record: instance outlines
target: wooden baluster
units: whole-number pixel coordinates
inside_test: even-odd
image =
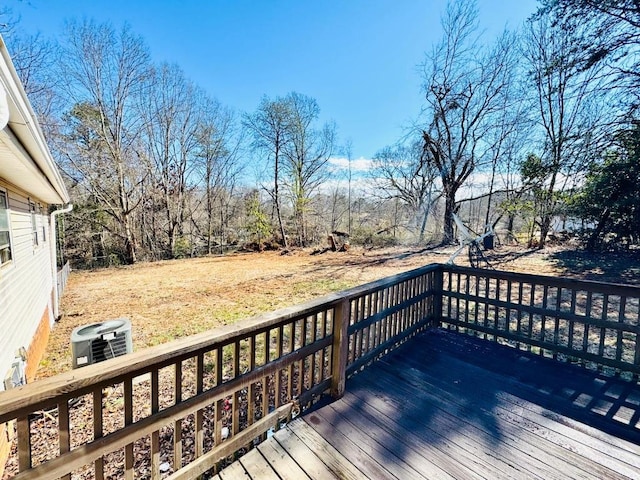
[[[234,392],[233,398],[232,409],[233,414],[232,419],[232,428],[231,430],[234,436],[240,432],[240,423],[241,401],[241,389]]]
[[[366,333],[366,352],[369,352],[372,348],[372,343],[374,339],[374,325],[370,324],[367,328]],[[367,294],[368,301],[367,312],[367,319],[371,318],[374,312],[374,304],[373,306],[374,298],[374,292]]]
[[[160,443],[159,430],[156,430],[151,433],[151,474],[152,478],[157,479],[161,478],[160,465]],[[151,372],[151,415],[156,415],[159,411],[159,373],[157,368],[154,368]]]
[[[223,364],[224,360],[223,355],[223,351],[222,347],[218,347],[215,351],[214,360],[215,358],[215,372],[214,379],[216,386],[223,384]]]
[[[460,304],[460,297],[456,296],[455,300],[456,304],[455,321],[456,319],[455,330],[457,332],[459,332],[460,328],[458,323],[460,319],[460,311],[461,313]],[[456,279],[455,292],[459,294],[460,293],[460,273],[456,273]]]
[[[241,353],[240,340],[236,340],[234,344],[234,355],[233,374],[234,378],[235,378],[239,377],[242,373],[240,369]]]
[[[287,371],[287,395],[289,399],[294,398],[294,365],[292,362],[288,364]],[[290,322],[288,325],[289,336],[287,353],[292,353],[295,349],[295,322]]]
[[[232,426],[231,431],[232,435],[238,434],[240,430],[241,395],[241,390],[236,390],[233,395],[232,404]],[[240,340],[236,340],[234,348],[235,352],[234,373],[234,377],[236,378],[242,375],[241,368],[241,347]]]
[[[59,448],[60,456],[70,451],[70,432],[69,411],[68,400],[65,395],[58,403],[59,443]],[[71,476],[72,475],[68,474],[62,477],[64,480],[70,480]]]
[[[616,346],[616,359],[618,362],[622,361],[622,356],[624,348],[623,337],[623,333],[622,329],[618,329],[617,333]],[[625,323],[625,319],[626,307],[627,300],[626,296],[621,296],[620,299],[618,314],[618,322],[622,327]]]
[[[403,315],[403,321],[401,331],[401,333],[406,331],[411,324],[412,320],[412,310],[410,306],[402,309]],[[409,300],[411,293],[412,284],[412,280],[408,280],[402,284],[402,292],[401,303]]]
[[[533,325],[534,319],[532,309],[529,312],[529,322],[527,334],[527,337],[529,341],[532,339],[533,331]],[[535,295],[536,285],[533,283],[531,283],[530,295],[530,299],[529,306],[533,309],[535,302]],[[531,352],[531,346],[530,341],[527,345],[527,350]]]
[[[222,443],[222,432],[224,413],[224,401],[225,400],[221,399],[215,402],[215,423],[214,428],[215,432],[214,437],[216,447]]]
[[[174,423],[174,430],[173,447],[174,451],[173,466],[174,472],[182,468],[182,453],[183,449],[182,436],[182,419],[178,418]],[[178,361],[175,365],[174,389],[175,393],[175,404],[178,404],[182,402],[182,361]]]
[[[248,405],[247,414],[247,424],[250,425],[254,423],[255,419],[255,409],[256,389],[256,385],[253,381],[248,388],[248,397],[247,401]],[[256,364],[255,354],[256,356],[256,339],[254,334],[249,337],[249,350],[248,354],[249,364],[249,371],[254,371]]]
[[[548,285],[544,285],[543,290],[543,298],[542,307],[545,313],[542,315],[541,324],[540,341],[546,345],[546,320],[547,316],[546,313],[548,306]],[[540,350],[540,355],[545,357],[545,352],[546,348],[542,347]]]
[[[374,346],[377,347],[383,343],[382,336],[383,318],[380,317],[376,324],[376,342]],[[376,307],[375,312],[377,315],[381,313],[383,309],[382,306],[382,299],[383,291],[378,289],[375,293],[376,297]]]
[[[316,352],[311,357],[310,389],[316,384],[316,366],[317,368],[316,359]],[[312,319],[313,327],[311,331],[311,344],[315,343],[317,338],[318,314],[316,313],[311,317]],[[276,408],[280,406],[278,402],[275,404]],[[277,383],[276,388],[280,387]]]
[[[464,311],[464,319],[465,325],[469,325],[469,301],[470,287],[469,274],[465,275],[465,285],[464,290],[465,294]]]
[[[94,441],[102,437],[103,435],[103,391],[101,387],[93,390],[92,394],[93,414],[93,425]],[[95,480],[104,480],[104,459],[102,456],[94,461],[94,476]]]
[[[494,332],[493,341],[497,341],[498,338],[496,334],[494,334],[498,332],[499,310],[498,302],[500,301],[501,284],[499,278],[495,278],[496,282],[495,296],[496,304],[494,308],[493,329]]]
[[[128,376],[123,382],[124,402],[124,422],[125,426],[131,425],[133,422],[133,396],[132,377]],[[125,480],[133,480],[134,476],[134,444],[130,443],[125,446]]]
[[[362,330],[358,330],[354,333],[355,341],[354,358],[354,362],[361,357],[362,351],[362,337],[363,333]],[[362,295],[356,299],[357,305],[356,309],[357,313],[357,317],[355,318],[355,322],[359,323],[361,319],[364,315],[364,299]]]
[[[560,345],[559,327],[560,320],[559,318],[559,314],[561,310],[562,300],[562,287],[557,287],[556,292],[557,296],[556,301],[556,315],[554,318],[554,344],[556,348]],[[558,355],[556,349],[553,353],[553,358],[557,360]]]
[[[442,266],[438,270],[433,273],[433,287],[435,291],[435,297],[433,301],[433,326],[436,327],[440,326],[442,322],[443,312],[443,306],[444,286],[443,282],[444,272]]]
[[[330,347],[325,347],[322,351],[322,355],[321,362],[322,360],[321,371],[321,375],[320,380],[321,382],[328,378],[329,378],[330,374],[327,370],[328,365],[330,365]],[[325,310],[322,315],[323,319],[323,338],[327,337],[326,331],[328,323],[328,312]]]
[[[203,455],[204,451],[204,413],[203,409],[197,409],[195,416],[195,457],[197,458]],[[199,395],[203,393],[204,376],[204,353],[200,352],[196,357],[196,395]]]
[[[389,339],[393,338],[397,332],[397,320],[398,322],[397,312],[391,313],[390,324],[390,332]],[[397,285],[393,285],[390,289],[391,298],[390,299],[391,307],[394,307],[397,303]]]
[[[588,322],[591,320],[592,302],[592,291],[587,291],[586,303],[585,310],[585,319],[583,335],[583,353],[588,352],[589,340],[589,328],[590,326]],[[585,360],[581,358],[581,364],[583,365],[585,364]]]
[[[600,357],[604,357],[604,348],[606,336],[606,331],[605,327],[601,327],[600,329],[598,350],[598,354]],[[602,322],[606,322],[608,319],[608,311],[609,295],[605,293],[603,296],[601,318]]]
[[[262,384],[263,388],[262,389],[263,393],[262,398],[262,418],[266,417],[269,413],[270,395],[270,390],[269,379],[266,375],[262,379]]]
[[[384,343],[387,339],[388,333],[387,334],[388,328],[388,315],[385,314],[380,321],[380,343]],[[387,288],[380,290],[380,313],[384,312],[387,308],[388,298],[388,289]]]
[[[358,334],[356,331],[349,339],[350,346],[348,354],[348,362],[351,363],[355,362],[357,359],[357,338]],[[352,324],[357,321],[358,315],[359,299],[354,299],[356,300],[350,302],[350,307],[352,310],[350,313],[350,320]],[[335,331],[335,310],[334,310],[332,319],[332,330]]]
[[[572,317],[569,321],[568,334],[568,349],[573,350],[574,348],[573,344],[575,325],[575,321]],[[576,313],[576,306],[577,292],[574,288],[571,291],[570,316],[573,317]]]
[[[300,369],[299,394],[305,391],[306,383],[306,376],[307,372],[306,359],[302,358],[299,363],[300,365]],[[308,325],[307,327],[308,318],[306,317],[302,319],[301,345],[302,348],[308,344]]]
[[[478,325],[479,324],[478,320],[479,320],[478,316],[479,314],[479,307],[480,301],[479,303],[480,287],[480,277],[479,275],[475,275],[474,279],[475,279],[474,292],[475,296],[474,307],[473,305],[474,311],[474,320],[473,325]]]
[[[281,403],[281,378],[282,374],[281,369],[274,373],[275,403],[275,408],[279,407]],[[275,355],[276,359],[282,358],[283,350],[283,327],[281,324],[276,331],[276,348]]]
[[[520,337],[522,333],[521,328],[522,313],[523,299],[523,283],[519,281],[518,284],[518,305],[516,321],[516,325],[517,335]],[[522,345],[519,341],[516,348],[521,349]]]
[[[22,472],[30,469],[32,465],[31,443],[30,422],[28,416],[18,417],[17,422],[18,450],[19,471]]]
[[[507,334],[512,330],[510,325],[511,321],[511,309],[512,301],[511,297],[512,293],[512,281],[508,279],[507,284],[506,299],[507,305],[505,315],[506,315],[505,322],[505,330]]]

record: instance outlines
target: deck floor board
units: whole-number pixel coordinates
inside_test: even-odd
[[[628,382],[478,339],[436,329],[417,337],[348,380],[344,397],[336,401],[323,399],[309,412],[293,421],[242,459],[231,466],[254,480],[272,478],[276,473],[279,478],[410,479],[586,479],[640,479],[640,388],[637,383]],[[227,478],[223,469],[221,479]]]

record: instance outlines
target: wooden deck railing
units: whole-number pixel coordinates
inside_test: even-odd
[[[119,478],[193,478],[258,442],[323,392],[329,391],[336,396],[343,394],[346,376],[379,357],[419,332],[437,323],[441,267],[432,265],[249,320],[69,372],[0,394],[0,423],[7,423],[17,431],[18,479],[38,478],[77,477],[102,479],[109,475]]]
[[[578,363],[588,368],[595,368],[614,374],[637,376],[640,372],[640,287],[488,270],[480,270],[448,265],[443,267],[442,322],[445,327],[499,342],[563,361]]]
[[[16,430],[19,471],[15,478],[105,478],[106,474],[122,478],[192,478],[219,465],[263,439],[325,391],[339,397],[344,392],[346,378],[421,331],[439,325],[558,359],[636,376],[640,373],[640,288],[444,265],[431,265],[293,307],[73,371],[0,394],[0,422]]]

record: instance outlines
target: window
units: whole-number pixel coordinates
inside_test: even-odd
[[[12,257],[10,237],[9,224],[8,196],[6,192],[0,190],[0,265],[3,265],[11,261]]]

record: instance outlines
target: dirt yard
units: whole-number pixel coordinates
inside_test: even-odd
[[[70,334],[76,326],[121,317],[131,318],[134,348],[137,350],[279,308],[299,303],[309,299],[431,263],[447,261],[454,248],[424,250],[400,248],[372,250],[353,249],[348,252],[310,255],[310,251],[296,251],[285,256],[275,252],[252,253],[141,264],[130,267],[72,272],[62,303],[63,316],[53,330],[45,357],[42,361],[38,373],[40,379],[71,369]],[[640,257],[615,255],[595,256],[555,248],[538,251],[502,247],[493,251],[489,259],[496,269],[548,275],[562,275],[621,283],[640,283]],[[455,262],[464,266],[467,257],[462,254]]]

